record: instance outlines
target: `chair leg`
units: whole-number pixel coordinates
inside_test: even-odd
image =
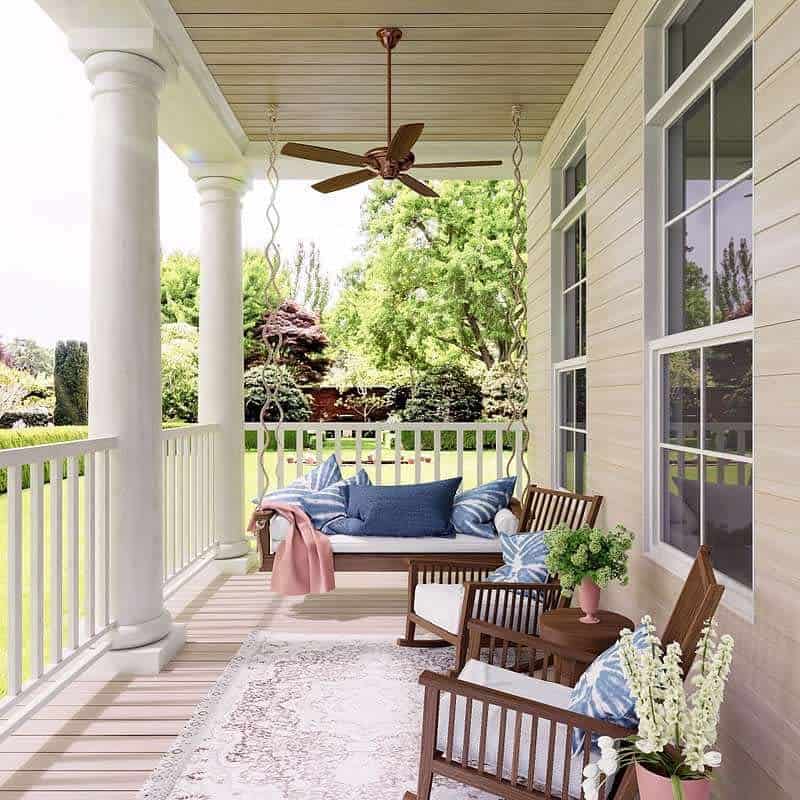
[[[412,621],[410,617],[406,617],[405,637],[397,640],[397,644],[401,646],[414,646],[415,640],[416,623]]]

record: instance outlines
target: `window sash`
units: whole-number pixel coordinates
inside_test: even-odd
[[[649,424],[654,446],[650,446],[651,464],[649,472],[650,500],[650,518],[655,524],[651,525],[652,541],[648,544],[651,551],[666,548],[683,556],[683,552],[667,541],[663,527],[665,494],[663,453],[674,452],[698,457],[699,505],[699,522],[700,544],[706,543],[708,534],[706,523],[706,458],[733,462],[745,469],[748,464],[751,470],[750,489],[754,496],[754,447],[751,455],[718,451],[704,447],[706,430],[704,378],[705,368],[705,351],[712,347],[729,343],[753,341],[752,318],[744,318],[750,325],[749,330],[721,336],[707,327],[687,332],[693,335],[681,344],[668,342],[675,337],[666,337],[662,340],[651,342],[649,350],[651,385],[649,408],[652,415]],[[664,442],[664,371],[662,367],[662,356],[685,351],[700,350],[700,400],[698,440],[701,446],[693,447]],[[734,586],[737,592],[752,595],[752,589],[726,574],[722,573],[726,583]],[[737,327],[741,327],[742,320],[737,320]],[[751,516],[751,529],[754,524]]]

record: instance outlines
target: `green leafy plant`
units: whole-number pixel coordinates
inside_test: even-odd
[[[55,425],[85,425],[88,421],[88,350],[86,342],[70,341],[58,341],[55,349],[54,368],[55,402],[54,419]]]
[[[431,368],[412,389],[411,395],[400,415],[404,421],[415,422],[471,422],[480,418],[482,410],[482,400],[480,387],[464,369],[454,364]]]
[[[244,408],[246,422],[259,422],[261,409],[266,400],[268,384],[277,387],[277,400],[280,404],[285,422],[301,422],[311,419],[311,407],[308,396],[301,390],[291,369],[284,365],[253,366],[244,373]],[[273,422],[278,420],[279,414],[277,404],[273,403],[267,411],[266,419]]]
[[[614,580],[624,585],[628,584],[628,557],[633,541],[633,534],[620,524],[610,531],[586,526],[573,531],[565,523],[544,534],[544,539],[548,552],[545,563],[551,574],[558,575],[564,594],[570,595],[584,577],[590,577],[600,588],[605,588]]]

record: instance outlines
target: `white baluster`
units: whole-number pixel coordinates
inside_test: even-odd
[[[85,614],[86,637],[92,637],[95,632],[95,585],[94,581],[95,565],[95,478],[94,453],[86,453],[84,457],[84,522],[83,551]]]
[[[77,649],[79,642],[79,621],[80,617],[79,594],[79,501],[78,461],[77,457],[71,456],[67,461],[67,588],[69,601],[68,606],[68,647],[72,650]]]
[[[415,429],[414,434],[414,453],[415,475],[415,483],[421,483],[421,470],[422,466],[421,457],[421,429]]]
[[[480,423],[476,426],[475,435],[476,469],[476,473],[477,485],[480,486],[483,482],[483,428]]]
[[[438,481],[441,477],[441,431],[437,428],[434,432],[434,479]]]
[[[61,458],[55,458],[50,461],[50,615],[49,623],[50,663],[57,664],[62,660],[62,636],[63,610],[62,605],[62,581],[63,567],[62,544],[62,476],[63,462]]]
[[[8,640],[7,658],[8,662],[7,695],[12,697],[20,692],[22,681],[22,529],[21,475],[22,467],[10,465],[7,469],[7,522],[8,532],[7,555],[8,563],[7,602],[8,624],[7,632]]]
[[[31,507],[30,540],[30,614],[31,632],[30,651],[31,677],[36,680],[43,674],[44,662],[44,569],[43,561],[44,539],[44,464],[40,462],[30,464]]]
[[[395,431],[394,465],[395,479],[395,483],[398,484],[402,483],[401,476],[401,458],[402,436],[402,428],[398,426]]]
[[[257,466],[257,494],[260,499],[265,489],[265,479],[260,467],[262,456],[265,446],[264,430],[259,426],[256,433],[257,445],[257,458],[256,462]]]

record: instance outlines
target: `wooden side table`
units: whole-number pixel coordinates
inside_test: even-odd
[[[628,618],[618,613],[602,610],[596,613],[601,622],[593,624],[586,624],[579,621],[584,612],[578,608],[558,608],[542,614],[539,621],[539,633],[541,638],[557,645],[597,655],[602,653],[617,641],[620,631],[624,628],[634,629],[634,623]]]

